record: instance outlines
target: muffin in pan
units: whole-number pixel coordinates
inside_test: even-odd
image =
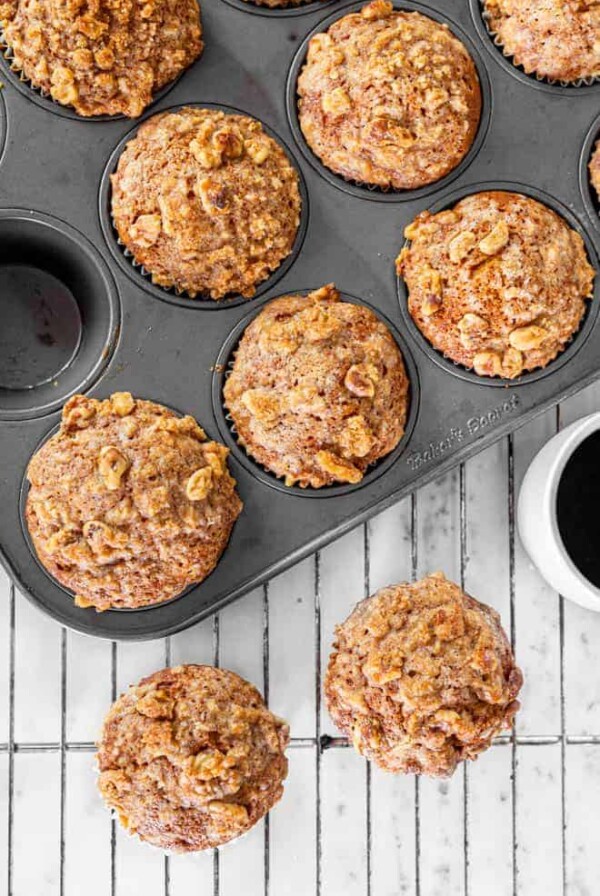
[[[529,0],[483,0],[485,17],[488,27],[505,54],[513,58],[515,63],[523,68],[526,73],[553,81],[568,82],[578,82],[597,78],[600,74],[600,6],[593,0],[543,0],[533,3]]]
[[[390,331],[369,308],[341,300],[338,292],[332,284],[305,295],[290,295],[269,302],[247,328],[236,351],[232,369],[224,386],[224,401],[234,423],[240,443],[253,458],[289,485],[318,488],[336,483],[359,483],[368,467],[392,451],[402,437],[407,416],[409,386],[402,355]]]
[[[290,738],[287,723],[270,713],[255,687],[231,671],[200,665],[184,665],[156,672],[128,690],[114,703],[105,720],[98,745],[99,791],[126,831],[159,848],[178,853],[198,851],[219,846],[243,834],[256,824],[282,796],[288,766],[284,751]]]
[[[310,40],[306,62],[297,80],[299,123],[308,145],[328,169],[347,179],[384,189],[413,190],[441,179],[461,162],[475,139],[481,112],[481,91],[476,68],[467,50],[446,26],[417,12],[397,11],[388,0],[374,0],[359,11],[338,19],[325,33],[317,34]]]
[[[292,250],[300,223],[301,201],[298,174],[280,144],[265,132],[260,122],[250,117],[207,108],[189,107],[153,116],[140,127],[135,137],[126,145],[112,178],[112,217],[120,239],[156,284],[193,297],[201,296],[219,299],[234,293],[251,298],[258,284],[275,271]]]
[[[86,116],[121,114],[136,118],[152,100],[155,93],[177,77],[200,56],[203,46],[198,0],[122,0],[118,3],[102,0],[84,3],[79,0],[0,0],[0,26],[13,68],[22,72],[32,85],[62,105],[71,106],[79,115]]]
[[[462,759],[473,759],[490,746],[493,737],[510,727],[519,705],[516,699],[522,684],[522,676],[496,611],[472,598],[438,572],[412,584],[404,583],[384,588],[358,604],[346,621],[337,628],[324,684],[327,707],[336,726],[350,738],[358,751],[386,771],[422,774],[434,777],[450,776]]]
[[[496,376],[512,379],[524,372],[545,366],[555,358],[578,330],[586,309],[586,300],[591,298],[595,273],[588,260],[582,238],[565,220],[541,202],[520,194],[501,191],[487,191],[465,197],[452,208],[435,214],[423,212],[404,230],[410,245],[403,248],[397,260],[397,270],[407,283],[409,313],[427,340],[448,358],[482,376]]]
[[[76,395],[65,404],[59,431],[35,452],[26,471],[30,485],[26,506],[26,521],[39,561],[54,578],[74,592],[77,606],[97,609],[135,609],[154,605],[177,596],[189,586],[202,581],[217,565],[242,506],[226,464],[228,448],[209,440],[192,416],[179,417],[163,406],[121,392],[103,401]]]
[[[590,180],[591,184],[594,189],[597,199],[600,200],[600,140],[595,145],[591,155],[589,165],[588,167]]]

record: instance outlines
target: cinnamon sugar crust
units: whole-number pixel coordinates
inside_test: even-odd
[[[396,11],[388,0],[374,0],[359,11],[340,18],[324,33],[314,35],[309,44],[307,59],[298,79],[298,104],[300,125],[309,146],[328,168],[348,179],[383,188],[412,189],[437,181],[456,167],[470,149],[477,131],[481,109],[481,91],[475,66],[467,50],[446,26],[416,12]]]
[[[434,214],[423,212],[404,231],[410,243],[397,258],[397,269],[409,288],[408,307],[413,320],[429,342],[445,356],[483,376],[496,376],[512,379],[527,371],[546,366],[563,350],[579,328],[592,292],[595,273],[589,262],[582,237],[549,207],[531,198],[510,192],[490,191],[467,196],[450,209]]]
[[[114,810],[126,831],[161,849],[182,853],[217,847],[246,832],[260,820],[282,796],[288,764],[284,752],[290,738],[288,725],[268,711],[258,690],[233,672],[208,666],[186,665],[156,672],[122,695],[113,705],[106,718],[98,746],[99,790],[107,805]]]
[[[30,485],[26,508],[27,525],[39,560],[54,578],[74,592],[76,605],[101,611],[113,608],[132,609],[156,604],[175,597],[192,584],[201,582],[216,566],[242,507],[227,467],[228,448],[209,440],[192,416],[178,417],[164,406],[138,399],[123,391],[101,401],[76,395],[64,407],[59,432],[42,445],[30,460],[27,475]]]
[[[521,66],[526,73],[553,80],[569,82],[598,77],[600,73],[600,3],[596,0],[537,0],[533,3],[528,0],[483,0],[490,30],[496,34],[506,55],[512,56],[516,64]]]
[[[357,750],[384,770],[440,777],[451,776],[460,760],[473,759],[490,746],[493,737],[509,727],[520,705],[516,699],[523,681],[496,611],[467,595],[439,572],[412,584],[404,583],[384,588],[358,604],[346,621],[337,628],[324,686],[327,705],[335,725],[350,738]]]
[[[266,279],[292,251],[300,221],[301,202],[298,173],[277,141],[266,134],[258,121],[250,117],[214,110],[190,107],[157,115],[145,122],[127,145],[112,176],[112,216],[120,238],[139,264],[144,266],[158,286],[173,287],[193,298],[199,295],[217,299],[236,293],[249,298],[255,294],[257,284]]]
[[[58,103],[72,107],[81,116],[122,114],[131,117],[140,116],[157,91],[179,76],[202,53],[203,45],[198,0],[51,0],[0,0],[0,24],[6,44],[12,51],[14,64],[33,85],[49,95]]]
[[[251,456],[290,485],[317,488],[334,483],[358,483],[369,466],[393,450],[403,435],[409,400],[409,384],[400,350],[388,328],[367,307],[343,301],[332,283],[305,296],[288,295],[270,302],[247,327],[236,352],[233,369],[224,386],[224,400],[236,426],[238,439]]]

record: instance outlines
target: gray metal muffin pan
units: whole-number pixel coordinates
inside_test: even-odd
[[[287,145],[306,181],[308,218],[304,241],[299,240],[292,263],[276,275],[257,299],[218,303],[181,299],[154,287],[132,267],[115,240],[107,213],[106,173],[117,145],[138,123],[119,119],[82,120],[65,112],[5,71],[0,104],[0,266],[26,264],[43,269],[62,282],[78,303],[81,331],[79,346],[68,366],[57,362],[56,377],[28,388],[6,388],[7,374],[38,369],[38,353],[53,352],[53,346],[30,331],[13,335],[21,354],[5,350],[0,358],[0,536],[2,561],[26,597],[64,626],[112,640],[161,637],[191,625],[471,455],[600,375],[599,281],[582,328],[564,353],[546,369],[510,382],[480,379],[442,358],[423,340],[406,313],[405,292],[395,277],[394,260],[403,243],[403,228],[422,209],[445,207],[469,192],[490,188],[517,189],[546,201],[583,234],[592,264],[597,268],[600,239],[595,198],[588,190],[585,166],[599,128],[600,86],[553,87],[515,70],[493,43],[481,19],[478,0],[431,0],[430,5],[398,2],[398,8],[417,9],[450,22],[472,51],[482,80],[484,111],[476,146],[456,172],[424,191],[387,193],[349,184],[325,171],[302,141],[292,109],[293,81],[307,37],[322,20],[361,6],[313,2],[289,11],[271,11],[240,0],[205,0],[203,11],[206,47],[203,56],[147,113],[186,103],[226,105],[259,118]],[[26,466],[33,451],[57,426],[63,401],[78,390],[101,398],[121,389],[194,415],[211,437],[226,441],[233,448],[230,461],[245,506],[218,567],[203,583],[168,603],[139,611],[96,612],[75,607],[71,595],[48,576],[33,556],[22,521]],[[274,296],[315,288],[333,281],[344,294],[367,302],[390,323],[403,351],[411,380],[412,407],[407,435],[399,447],[353,488],[333,487],[317,491],[286,489],[236,447],[220,403],[222,372],[214,366],[226,362],[246,320]],[[9,291],[0,291],[0,345],[6,345],[14,317]]]

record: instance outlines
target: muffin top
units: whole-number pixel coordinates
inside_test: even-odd
[[[390,452],[402,437],[407,414],[409,385],[400,351],[388,328],[367,307],[342,301],[332,283],[308,294],[286,296],[270,302],[247,327],[235,355],[234,365],[224,387],[224,400],[234,422],[240,443],[261,464],[291,485],[319,487],[335,483],[358,483],[368,466]]]
[[[60,428],[33,456],[26,471],[30,485],[26,509],[27,525],[40,562],[59,582],[76,593],[75,604],[100,610],[143,607],[173,598],[191,584],[200,582],[214,569],[242,507],[226,464],[227,448],[209,440],[192,416],[179,417],[163,406],[121,392],[101,401],[77,395],[64,406]]]
[[[153,283],[187,293],[192,298],[200,294],[218,299],[235,292],[247,297],[254,295],[256,284],[268,277],[291,252],[299,225],[301,204],[298,175],[281,146],[264,132],[261,123],[252,118],[206,108],[190,108],[159,114],[144,123],[127,145],[112,176],[112,216],[120,238],[136,259],[152,276]]]
[[[451,209],[435,214],[423,211],[404,231],[411,244],[402,250],[397,260],[397,271],[405,280],[409,291],[408,308],[415,323],[432,345],[449,358],[483,376],[517,377],[522,372],[545,366],[561,351],[578,329],[593,287],[594,269],[589,265],[582,237],[551,209],[534,199],[510,192],[490,191],[466,196]]]
[[[281,797],[288,764],[284,752],[290,738],[287,724],[268,711],[258,690],[233,672],[202,665],[185,665],[156,672],[122,695],[114,704],[106,717],[98,747],[99,789],[107,805],[116,812],[124,829],[159,848],[181,853],[213,848],[243,834],[264,816]]]
[[[4,40],[12,52],[15,64],[32,84],[61,104],[72,106],[81,116],[122,114],[136,118],[152,100],[155,92],[173,80],[201,54],[203,47],[198,0],[56,0],[0,0],[0,26],[4,32]]]
[[[451,775],[460,760],[473,759],[490,745],[493,737],[509,726],[519,706],[516,698],[523,682],[497,612],[464,593],[459,587],[437,572],[413,584],[404,583],[385,588],[359,603],[345,622],[336,628],[335,640],[325,680],[325,696],[330,714],[337,727],[351,738],[357,750],[387,771],[443,776]]]
[[[597,77],[600,73],[600,7],[595,0],[537,0],[533,3],[529,0],[483,0],[488,26],[496,36],[506,55],[513,56],[516,64],[521,66],[529,74],[535,73],[539,77],[568,82]]]
[[[382,188],[413,189],[438,180],[457,166],[472,145],[480,119],[481,95],[476,68],[467,50],[446,26],[416,12],[396,11],[388,0],[374,0],[360,11],[340,18],[324,33],[316,35],[310,40],[306,63],[298,79],[299,117],[301,128],[310,147],[327,167],[346,178]]]

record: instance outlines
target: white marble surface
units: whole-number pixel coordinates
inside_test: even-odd
[[[600,887],[600,617],[564,602],[544,584],[525,556],[512,527],[510,508],[529,459],[557,427],[600,407],[600,385],[593,386],[444,477],[222,612],[219,617],[163,642],[115,646],[62,631],[17,595],[0,572],[0,891],[15,896],[323,896],[599,896]],[[320,674],[326,663],[333,627],[369,589],[440,568],[501,612],[526,678],[515,744],[504,738],[476,763],[460,769],[449,783],[385,776],[338,742],[319,752],[319,737],[336,734],[320,699]],[[268,819],[239,842],[212,855],[166,858],[114,829],[95,792],[92,744],[112,694],[168,662],[215,660],[247,677],[268,693],[271,708],[291,721],[290,773],[284,798]]]

